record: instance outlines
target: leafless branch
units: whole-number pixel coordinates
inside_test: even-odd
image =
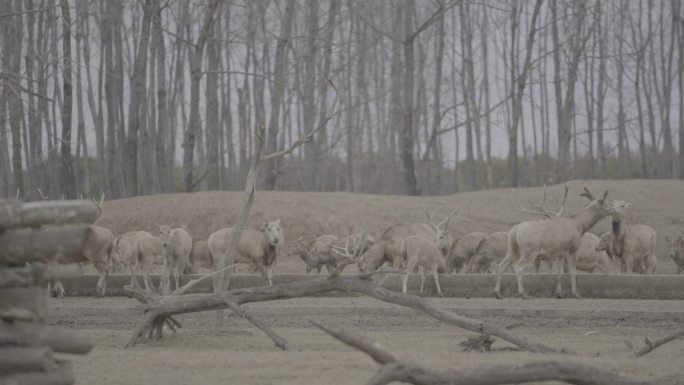
[[[655,341],[651,342],[648,338],[644,338],[645,346],[635,353],[635,357],[640,357],[649,353],[659,347],[667,343],[680,338],[684,337],[684,329],[682,329],[665,337]]]

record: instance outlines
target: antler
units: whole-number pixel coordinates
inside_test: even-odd
[[[363,220],[361,223],[362,232],[358,238],[350,236],[346,240],[344,248],[333,245],[331,245],[332,249],[346,260],[338,266],[336,270],[331,273],[331,277],[339,276],[346,266],[353,263],[356,264],[360,272],[363,271],[363,264],[360,257],[365,249],[367,241],[367,225]],[[350,241],[352,244],[352,252],[350,252]]]
[[[590,200],[594,200],[595,198],[595,197],[585,185],[584,190],[584,192],[579,195],[582,196],[583,196]]]
[[[557,211],[553,211],[545,209],[544,207],[546,200],[546,185],[544,185],[543,192],[543,199],[541,205],[536,205],[530,202],[530,208],[525,208],[519,201],[519,211],[535,215],[540,215],[544,216],[549,219],[561,216],[563,214],[569,190],[568,186],[564,184],[564,196],[560,207]]]
[[[41,197],[42,200],[48,200],[49,198],[49,197],[45,195],[39,187],[36,188]]]
[[[427,210],[423,210],[427,217],[430,225],[432,226],[435,231],[439,231],[446,232],[451,219],[454,215],[458,213],[458,209],[454,209],[448,214],[446,218],[439,222],[440,223],[435,224],[434,220],[434,216],[435,216],[438,210],[435,210],[431,215]],[[441,228],[442,224],[446,224],[442,230]]]
[[[99,211],[98,214],[98,219],[102,212],[102,207],[105,200],[105,193],[103,192],[101,192],[101,196],[99,202],[94,199],[91,198],[91,201],[97,206]]]

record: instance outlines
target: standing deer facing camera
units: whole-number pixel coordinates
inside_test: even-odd
[[[518,292],[521,297],[527,298],[523,286],[523,268],[525,263],[534,261],[538,256],[546,256],[550,259],[555,259],[560,263],[566,261],[571,277],[572,294],[577,298],[581,298],[577,291],[576,274],[576,254],[580,246],[582,235],[599,221],[612,213],[612,208],[606,205],[607,190],[600,198],[595,197],[585,186],[582,195],[591,201],[577,214],[568,217],[558,216],[550,219],[522,222],[511,229],[508,236],[508,250],[505,258],[498,264],[495,291],[497,298],[501,298],[500,289],[502,273],[512,264],[517,278]],[[556,292],[557,297],[562,298],[561,279],[563,270],[558,268],[558,278]]]

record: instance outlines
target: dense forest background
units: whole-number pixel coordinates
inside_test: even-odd
[[[254,146],[257,123],[266,125],[266,152],[285,150],[314,131],[313,139],[284,158],[276,158],[262,166],[258,189],[340,191],[419,195],[558,182],[578,178],[684,178],[684,12],[681,1],[574,0],[570,1],[304,0],[2,0],[0,6],[0,196],[23,198],[97,196],[103,191],[109,199],[154,193],[242,188]]]

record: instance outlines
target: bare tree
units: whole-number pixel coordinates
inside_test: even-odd
[[[70,8],[68,0],[60,0],[60,4],[63,18],[63,35],[62,39],[63,59],[63,81],[64,103],[62,113],[62,125],[61,152],[62,162],[60,172],[60,176],[61,190],[67,199],[75,199],[77,195],[72,156],[71,150],[72,102],[72,71],[71,48],[71,25]]]
[[[201,29],[195,44],[190,66],[191,78],[190,103],[190,116],[183,144],[184,150],[183,163],[184,185],[186,193],[192,191],[196,183],[193,177],[194,165],[194,153],[196,138],[198,132],[200,128],[199,97],[202,59],[205,46],[214,21],[215,16],[222,2],[218,0],[212,0],[207,7]]]

